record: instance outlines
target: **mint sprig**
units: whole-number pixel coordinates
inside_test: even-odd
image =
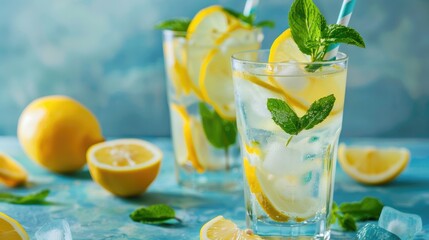
[[[130,217],[133,221],[148,224],[164,224],[181,222],[181,219],[180,219],[175,216],[175,212],[174,209],[164,204],[156,204],[147,207],[143,207],[135,210],[130,214]],[[174,222],[170,221],[172,220],[176,222]]]
[[[30,205],[31,204],[39,204],[43,205],[51,203],[45,200],[49,194],[51,190],[45,189],[38,192],[25,195],[22,196],[9,193],[0,193],[0,202],[4,202],[14,204]]]
[[[186,32],[188,28],[191,21],[190,19],[186,18],[181,18],[177,19],[173,19],[164,21],[160,23],[155,26],[155,29],[166,30],[178,31],[182,32]]]
[[[348,231],[357,231],[357,226],[356,222],[361,221],[374,220],[378,220],[382,210],[383,206],[382,202],[376,198],[370,197],[364,197],[361,201],[355,202],[348,202],[342,203],[338,206],[334,201],[330,218],[330,224],[334,224],[338,221],[338,224],[343,230]]]
[[[227,8],[223,8],[224,11],[245,23],[253,27],[257,27],[262,28],[264,27],[273,28],[275,27],[275,23],[272,21],[266,20],[258,22],[255,22],[256,16],[254,13],[248,15],[244,15],[243,13]]]
[[[206,136],[208,140],[214,147],[223,149],[227,149],[228,147],[236,142],[237,131],[236,122],[223,119],[215,110],[210,110],[205,103],[201,102],[199,104],[199,111],[201,116],[203,128]]]
[[[302,53],[310,55],[312,61],[322,61],[328,49],[329,45],[339,43],[349,44],[364,48],[365,44],[363,39],[357,31],[352,28],[336,24],[327,24],[325,18],[312,0],[295,0],[292,5],[288,17],[289,23],[293,39],[298,46]]]
[[[334,95],[332,94],[315,101],[310,106],[305,115],[300,118],[295,112],[288,104],[288,103],[280,99],[270,98],[267,101],[267,108],[271,113],[273,121],[287,133],[291,135],[289,139],[286,144],[286,147],[292,139],[293,135],[298,135],[301,131],[310,129],[314,127],[328,117],[333,108],[336,99]]]

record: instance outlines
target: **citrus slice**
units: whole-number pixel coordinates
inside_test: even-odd
[[[199,80],[199,84],[201,91],[204,100],[210,104],[223,119],[235,120],[234,92],[230,59],[233,53],[249,50],[254,50],[259,48],[259,43],[255,38],[255,30],[245,28],[238,25],[234,26],[218,40],[219,46],[211,50],[204,59],[201,65]]]
[[[373,185],[388,183],[396,178],[406,167],[410,158],[410,154],[408,150],[404,148],[387,148],[365,147],[348,147],[342,143],[339,147],[338,156],[339,163],[344,171],[352,178],[361,183]]]
[[[283,65],[281,70],[277,70],[276,74],[282,73],[286,76],[270,77],[268,79],[271,84],[282,91],[285,100],[301,113],[305,113],[313,102],[321,98],[333,94],[337,98],[333,109],[331,115],[342,112],[344,101],[346,77],[346,70],[334,65],[332,66],[324,66],[322,75],[321,73],[307,74],[309,77],[300,77],[304,72],[305,65]],[[300,63],[310,62],[310,57],[301,52],[293,39],[290,29],[287,29],[274,41],[270,49],[269,62],[302,62]]]
[[[27,178],[27,173],[25,169],[15,160],[9,156],[5,154],[0,152],[0,181],[4,184],[9,187],[15,187],[20,185],[26,182]]]
[[[16,220],[1,212],[0,213],[0,239],[15,240],[25,240],[30,239],[27,233],[20,223],[16,221]]]
[[[232,240],[230,239],[238,240],[263,240],[260,236],[252,234],[250,231],[245,230],[241,230],[235,223],[228,219],[226,219],[222,216],[217,216],[208,222],[204,224],[200,231],[200,240]]]
[[[173,142],[175,149],[176,160],[181,166],[185,166],[190,163],[197,172],[202,173],[207,170],[215,170],[225,168],[223,162],[213,156],[210,144],[206,138],[203,127],[200,121],[188,114],[185,107],[180,105],[172,104],[171,106],[172,124],[172,128],[174,132],[173,137]]]
[[[162,153],[160,149],[154,145],[146,141],[137,139],[118,139],[100,143],[94,145],[88,150],[87,155],[88,164],[91,175],[94,181],[110,192],[116,195],[125,197],[138,195],[146,190],[155,179],[159,171],[162,157]]]

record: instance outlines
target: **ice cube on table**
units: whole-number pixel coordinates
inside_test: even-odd
[[[47,223],[42,226],[35,234],[37,240],[72,240],[72,236],[69,224],[66,220],[62,219],[63,220],[54,220]]]
[[[368,223],[357,232],[357,239],[360,240],[373,240],[377,239],[390,240],[400,240],[400,238],[396,235],[377,225],[372,223]]]
[[[395,234],[402,240],[413,239],[416,234],[422,230],[422,221],[421,217],[415,214],[410,214],[401,212],[393,208],[385,206],[382,210],[379,218],[378,225],[383,228]]]

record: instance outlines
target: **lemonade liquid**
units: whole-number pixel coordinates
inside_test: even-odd
[[[328,222],[329,210],[332,203],[333,189],[338,140],[341,131],[347,68],[347,57],[343,54],[339,54],[340,61],[327,63],[313,72],[307,71],[311,64],[287,63],[267,63],[269,51],[255,51],[234,55],[233,64],[238,127],[241,138],[245,185],[245,200],[248,227],[252,229],[259,235],[278,236],[314,236],[318,239],[325,239],[329,237],[329,227]],[[334,94],[336,100],[330,115],[321,123],[311,129],[302,131],[297,135],[292,137],[275,124],[267,107],[267,99],[272,98],[281,99],[288,103],[300,117],[304,114],[313,102],[330,94]]]

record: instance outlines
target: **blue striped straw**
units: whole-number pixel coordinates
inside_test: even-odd
[[[259,0],[247,0],[245,6],[243,13],[246,16],[248,16],[254,13],[255,13],[257,7],[259,3]]]
[[[348,24],[352,15],[356,0],[344,0],[341,8],[339,16],[337,22],[337,24],[341,25],[348,26]],[[339,44],[333,44],[328,47],[328,51],[325,56],[323,60],[335,60],[339,48]]]

